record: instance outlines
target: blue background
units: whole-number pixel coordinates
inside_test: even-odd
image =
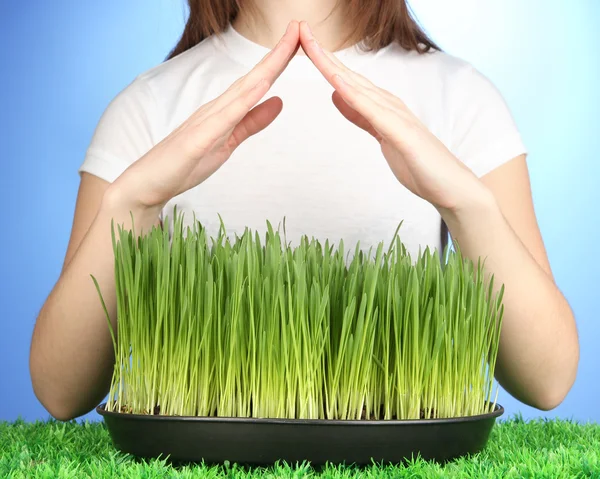
[[[0,2],[0,159],[2,166],[0,181],[4,231],[1,236],[0,275],[0,420],[48,418],[48,414],[33,395],[28,368],[29,345],[35,318],[59,274],[68,241],[79,179],[77,171],[97,122],[111,99],[140,73],[163,61],[183,29],[186,11],[181,0],[140,0],[91,2],[31,0],[27,2]],[[424,26],[444,50],[470,61],[497,85],[509,103],[530,152],[529,161],[536,211],[556,280],[575,311],[581,340],[581,360],[577,382],[565,402],[551,413],[525,407],[502,390],[499,399],[510,415],[520,410],[524,417],[553,416],[599,421],[600,320],[596,301],[600,293],[598,240],[600,236],[600,92],[600,3],[596,0],[542,0],[486,2],[479,0],[413,0],[413,8]],[[83,418],[101,419],[94,411]]]

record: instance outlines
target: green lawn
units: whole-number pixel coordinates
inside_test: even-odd
[[[63,423],[52,420],[44,422],[27,423],[19,419],[12,423],[0,422],[0,478],[47,478],[51,479],[74,478],[206,478],[227,477],[232,479],[253,478],[299,478],[309,476],[327,478],[375,477],[392,478],[533,478],[537,479],[578,478],[600,478],[600,424],[582,424],[566,420],[537,420],[525,421],[518,415],[496,423],[486,450],[472,458],[463,458],[444,466],[415,459],[406,466],[380,467],[375,465],[361,469],[346,467],[328,467],[318,472],[306,465],[289,466],[284,464],[268,468],[242,468],[235,465],[216,466],[190,465],[176,468],[157,460],[145,461],[117,452],[112,445],[109,435],[103,423]]]

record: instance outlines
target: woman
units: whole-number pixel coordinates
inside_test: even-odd
[[[487,257],[486,270],[505,286],[505,314],[496,375],[503,387],[522,402],[547,411],[561,403],[575,380],[579,354],[576,325],[568,303],[555,285],[533,210],[524,146],[505,103],[491,83],[467,63],[439,51],[410,16],[405,0],[347,0],[336,8],[334,0],[244,0],[189,0],[190,16],[181,40],[166,62],[140,75],[110,104],[99,123],[83,164],[71,238],[60,278],[40,312],[32,338],[30,368],[35,395],[55,418],[67,420],[90,412],[108,393],[114,360],[110,336],[90,273],[98,279],[116,328],[111,229],[111,220],[130,226],[132,214],[138,231],[148,231],[176,206],[190,219],[193,211],[213,235],[216,231],[220,212],[230,233],[249,227],[263,232],[267,219],[277,225],[285,216],[287,237],[294,242],[301,234],[368,247],[391,238],[398,223],[404,221],[400,235],[413,255],[420,246],[442,247],[446,227],[469,258]]]

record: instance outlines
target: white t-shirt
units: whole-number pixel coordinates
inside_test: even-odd
[[[393,175],[376,140],[343,117],[331,102],[332,88],[305,55],[295,56],[264,99],[277,95],[283,100],[283,112],[269,127],[244,142],[218,171],[200,185],[169,201],[162,215],[172,215],[173,206],[184,213],[188,224],[196,217],[214,237],[218,233],[220,213],[229,235],[241,234],[246,226],[264,236],[267,218],[275,228],[285,219],[287,241],[297,245],[301,235],[336,242],[343,238],[346,251],[353,250],[358,240],[364,251],[382,241],[387,246],[401,220],[400,237],[414,258],[420,247],[441,248],[441,217],[433,206],[408,191]],[[425,125],[463,162],[479,177],[526,151],[507,105],[492,83],[465,61],[444,53],[419,54],[406,51],[394,43],[376,52],[365,53],[353,47],[337,52],[336,56],[349,67],[400,98]],[[246,74],[269,50],[252,42],[230,27],[221,37],[213,36],[180,55],[141,74],[110,103],[99,122],[80,170],[112,182],[126,169],[176,128],[198,108],[221,94],[237,79]]]

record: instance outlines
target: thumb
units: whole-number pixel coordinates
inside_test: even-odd
[[[233,130],[229,141],[229,145],[232,151],[240,145],[244,141],[251,136],[261,131],[274,121],[282,110],[283,105],[281,99],[277,97],[273,97],[256,106],[245,115],[243,119],[239,122]]]
[[[362,115],[347,104],[342,97],[337,91],[334,91],[332,95],[332,101],[336,107],[345,118],[370,134],[381,143],[382,137]]]

